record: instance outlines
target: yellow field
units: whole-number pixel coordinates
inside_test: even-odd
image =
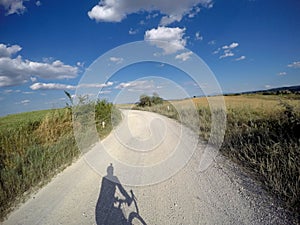
[[[280,102],[283,101],[287,102],[291,105],[295,107],[296,109],[300,110],[300,101],[295,99],[291,99],[285,98],[281,96],[271,95],[259,95],[255,94],[257,95],[250,95],[228,96],[224,96],[224,98],[225,104],[227,109],[233,109],[242,108],[246,109],[248,108],[255,111],[262,110],[267,113],[270,113],[276,111],[281,108],[280,106]],[[196,106],[208,107],[208,98],[217,98],[215,97],[199,97],[201,98],[196,98],[192,99],[192,100]],[[189,100],[176,101],[177,103],[180,102],[183,104],[191,100],[187,99]]]

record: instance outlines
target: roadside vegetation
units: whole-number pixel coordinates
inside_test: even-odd
[[[77,146],[73,132],[72,111],[70,104],[66,108],[22,113],[18,114],[5,116],[0,118],[0,221],[4,218],[13,206],[26,198],[28,194],[44,185],[56,174],[65,168],[78,158],[81,153]],[[114,124],[121,120],[120,112],[115,110],[113,105],[104,100],[100,100],[96,102],[87,101],[87,98],[83,97],[80,107],[86,107],[86,109],[94,109],[94,115],[97,129],[100,139],[109,134],[113,127],[112,122],[111,115],[114,110]],[[77,116],[82,118],[88,116],[82,111]],[[85,131],[82,124],[77,124],[77,129],[81,129]],[[94,137],[94,141],[99,141],[98,137]],[[101,126],[103,121],[106,127]]]
[[[276,95],[254,94],[248,94],[250,95],[224,96],[227,109],[227,120],[226,131],[224,141],[220,150],[224,155],[240,165],[255,178],[262,183],[267,190],[283,202],[285,206],[299,217],[300,207],[300,168],[299,164],[300,160],[300,102],[299,95],[292,94]],[[192,100],[197,108],[200,123],[199,136],[206,141],[209,139],[211,127],[211,112],[206,98],[194,98]],[[178,111],[176,109],[184,110],[187,100],[166,102],[165,100],[162,104],[142,107],[137,105],[132,108],[136,109],[145,110],[162,114],[175,119],[180,120]],[[181,109],[178,105],[182,105]]]

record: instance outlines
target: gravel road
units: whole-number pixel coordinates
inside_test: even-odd
[[[122,216],[117,213],[123,213],[125,218],[135,209],[133,202],[130,206],[122,204],[120,210],[113,201],[112,195],[125,199],[131,190],[135,194],[140,215],[148,225],[189,224],[291,224],[285,211],[257,184],[236,166],[220,155],[216,157],[212,165],[204,172],[198,172],[199,162],[203,154],[204,144],[198,141],[189,130],[172,120],[153,113],[131,110],[133,111],[123,111],[123,119],[120,125],[104,140],[98,143],[87,153],[57,176],[46,186],[30,197],[30,199],[13,211],[3,223],[12,225],[71,224],[120,224],[124,225],[129,223],[117,221]],[[109,205],[114,207],[107,210]],[[109,166],[112,162],[113,170]],[[111,212],[108,217],[107,211]]]

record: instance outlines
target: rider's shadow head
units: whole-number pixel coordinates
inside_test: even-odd
[[[114,169],[112,163],[110,163],[110,164],[107,168],[107,175],[108,177],[112,177],[114,174]]]

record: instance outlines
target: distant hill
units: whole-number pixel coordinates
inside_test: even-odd
[[[263,90],[250,91],[238,93],[234,93],[228,94],[226,95],[232,95],[249,94],[268,94],[289,94],[293,93],[294,94],[299,94],[300,96],[300,85],[296,85],[298,86],[294,86],[282,87],[274,88]]]

